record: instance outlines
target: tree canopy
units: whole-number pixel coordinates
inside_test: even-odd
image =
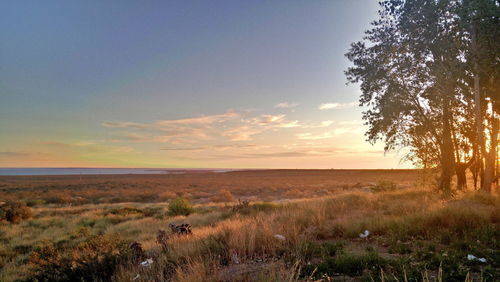
[[[480,175],[482,190],[489,191],[498,173],[497,153],[500,106],[499,97],[499,30],[500,2],[495,0],[388,0],[380,2],[379,18],[372,23],[372,28],[366,31],[361,41],[353,42],[346,56],[354,64],[345,71],[349,83],[359,83],[362,93],[359,104],[369,107],[362,115],[369,128],[366,134],[368,142],[384,141],[386,151],[402,147],[410,149],[406,159],[421,167],[435,167],[441,170],[438,186],[444,193],[452,194],[452,176],[457,175],[457,189],[464,189],[466,185],[466,169],[472,170],[475,185]]]

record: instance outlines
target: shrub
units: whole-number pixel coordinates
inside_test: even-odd
[[[175,216],[182,215],[186,216],[192,213],[194,210],[192,206],[188,200],[183,198],[178,198],[174,200],[172,200],[169,204],[168,211],[168,215],[171,216]]]
[[[45,201],[41,199],[30,199],[25,201],[27,206],[32,207],[36,206],[40,206],[46,203],[45,202]]]
[[[57,246],[52,243],[48,243],[35,249],[28,258],[32,272],[32,277],[28,280],[39,281],[110,281],[117,266],[121,263],[128,260],[131,254],[126,242],[117,237],[111,236],[98,235],[91,237],[75,246]]]
[[[143,216],[149,217],[162,218],[163,216],[163,208],[159,207],[147,207],[143,209],[142,212],[145,215]]]
[[[305,196],[304,195],[304,192],[297,189],[292,189],[294,190],[290,190],[286,191],[285,196],[290,197],[296,198],[301,197]]]
[[[344,246],[342,242],[333,243],[329,242],[320,243],[312,242],[306,242],[299,247],[300,254],[304,257],[304,259],[309,261],[314,258],[321,257],[319,258],[324,259],[332,257],[341,252]]]
[[[26,205],[25,203],[17,202],[8,202],[0,207],[0,220],[5,220],[12,223],[17,223],[21,221],[29,218],[32,217],[32,212],[31,208]]]
[[[391,181],[379,181],[377,184],[370,188],[374,192],[380,192],[393,191],[397,189],[397,184]]]
[[[236,209],[234,209],[234,211],[243,215],[253,215],[257,214],[261,212],[270,212],[276,209],[278,206],[272,203],[267,202],[264,202],[260,203],[256,203],[249,205],[244,205]]]
[[[169,191],[166,191],[162,192],[158,195],[160,200],[167,200],[174,199],[178,196],[177,195],[175,192]]]
[[[304,267],[303,274],[310,275],[314,273],[314,276],[319,277],[323,276],[324,274],[331,275],[343,274],[351,276],[358,276],[362,275],[364,270],[370,270],[375,269],[377,270],[385,266],[389,262],[384,259],[374,252],[368,252],[362,255],[342,254],[327,258],[323,261],[316,265],[312,264]]]
[[[143,212],[142,210],[137,208],[131,207],[121,207],[117,208],[114,208],[107,210],[103,213],[105,216],[111,214],[113,215],[126,216],[133,214],[142,214]]]
[[[225,203],[234,201],[234,197],[230,191],[223,189],[218,191],[217,195],[214,196],[210,199],[214,202],[223,202]]]

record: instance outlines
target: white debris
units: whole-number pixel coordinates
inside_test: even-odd
[[[147,267],[153,264],[153,260],[154,259],[150,258],[146,260],[142,262],[141,261],[141,266]]]
[[[286,240],[285,236],[284,236],[280,234],[276,234],[273,236],[277,239],[284,241]]]
[[[483,263],[485,263],[488,261],[484,258],[479,258],[471,254],[469,254],[468,253],[467,258],[469,261],[476,260]]]
[[[131,280],[136,280],[140,278],[140,274],[138,274]]]
[[[370,234],[371,233],[367,230],[363,231],[365,232],[359,234],[359,237],[362,238],[367,238]]]
[[[237,253],[234,249],[231,255],[231,259],[234,264],[240,264],[240,261]]]

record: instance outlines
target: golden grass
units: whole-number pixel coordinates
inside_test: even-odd
[[[435,252],[453,250],[460,253],[454,259],[459,260],[464,255],[453,245],[468,244],[463,251],[475,250],[485,254],[499,244],[491,238],[498,234],[500,219],[500,200],[495,196],[472,193],[464,193],[451,200],[444,200],[430,190],[422,188],[405,188],[394,191],[374,193],[362,188],[339,189],[327,196],[301,199],[284,202],[276,202],[272,205],[256,203],[246,210],[234,212],[223,203],[195,204],[196,212],[188,216],[166,217],[168,203],[114,203],[86,204],[75,206],[60,206],[48,205],[34,208],[35,217],[19,224],[0,223],[0,240],[5,243],[0,246],[0,281],[27,278],[31,270],[24,262],[33,248],[47,241],[56,243],[83,240],[86,236],[77,234],[99,234],[116,235],[127,241],[139,241],[145,249],[147,256],[155,258],[153,267],[145,268],[133,263],[119,266],[113,275],[115,281],[128,281],[140,274],[136,281],[163,281],[167,272],[176,281],[220,281],[238,277],[255,281],[293,281],[309,263],[317,263],[321,257],[311,258],[311,243],[342,242],[349,246],[346,250],[355,251],[351,246],[364,246],[357,253],[364,254],[363,248],[372,248],[380,251],[385,258],[401,257],[398,253],[388,253],[391,248],[397,250],[409,244],[435,245]],[[193,236],[172,236],[169,240],[167,253],[156,243],[156,234],[159,229],[167,229],[170,222],[189,222],[193,227]],[[110,214],[109,211],[124,208],[143,210],[154,208],[159,210],[158,214],[149,216],[142,213]],[[359,239],[358,234],[369,229],[372,235],[366,239]],[[275,234],[283,235],[287,240],[276,239]],[[324,189],[324,185],[313,183],[313,187]],[[260,189],[266,198],[271,192]],[[285,191],[295,191],[288,183]],[[217,189],[214,193],[225,194],[225,190]],[[290,275],[290,270],[296,266],[295,274]],[[284,197],[291,198],[290,193],[283,192]],[[25,247],[28,251],[18,251]],[[301,276],[302,281],[308,277]]]

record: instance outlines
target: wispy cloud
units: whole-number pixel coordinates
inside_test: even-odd
[[[288,128],[297,127],[301,126],[298,120],[295,120],[291,121],[286,119],[286,115],[283,114],[279,115],[261,115],[260,117],[254,118],[249,122],[255,125],[256,125],[281,128]]]
[[[305,124],[301,125],[301,128],[323,128],[331,126],[336,122],[332,120],[325,120],[327,121],[322,121],[318,123],[313,123]]]
[[[358,103],[356,102],[352,102],[350,103],[323,103],[319,105],[318,109],[321,110],[341,109],[343,109],[357,107]]]
[[[13,151],[4,151],[0,152],[0,157],[12,158],[17,157],[26,157],[32,155],[32,153],[25,152]]]
[[[102,126],[112,128],[120,128],[132,130],[140,130],[144,132],[128,132],[114,139],[115,142],[126,141],[147,142],[170,143],[176,144],[183,143],[193,143],[199,140],[209,140],[214,138],[217,134],[219,125],[235,120],[240,117],[240,114],[230,111],[222,114],[211,115],[188,118],[167,120],[160,120],[150,123],[122,122],[103,122]]]
[[[153,128],[152,125],[146,124],[137,123],[131,122],[104,122],[103,121],[102,126],[106,127],[115,128],[127,128],[140,129],[144,129]]]
[[[338,124],[341,125],[346,126],[344,125],[353,126],[359,126],[363,124],[363,122],[358,120],[350,120],[348,121],[339,121]]]
[[[310,148],[305,147],[301,148],[298,148],[283,150],[283,148],[272,148],[273,150],[260,151],[254,152],[239,152],[227,154],[212,154],[196,156],[196,159],[200,158],[205,159],[219,160],[248,159],[260,159],[283,158],[311,157],[328,157],[333,156],[339,154],[352,154],[352,152],[349,152],[349,148],[322,147],[318,148]],[[194,157],[185,155],[180,158],[192,159]]]
[[[307,133],[300,133],[295,135],[298,139],[303,140],[316,140],[332,138],[336,135],[331,132],[326,132],[318,134],[309,133],[309,132]]]
[[[161,150],[172,151],[195,151],[212,150],[216,150],[221,151],[231,149],[254,149],[258,148],[263,147],[265,147],[260,145],[254,144],[231,144],[227,145],[214,145],[210,146],[192,147],[169,147],[161,148]]]
[[[316,140],[327,139],[335,137],[340,135],[345,134],[353,133],[362,135],[364,129],[360,126],[356,126],[352,125],[354,126],[341,126],[337,127],[325,132],[317,133],[308,132],[295,134],[296,137],[301,140]]]
[[[227,137],[230,141],[246,141],[251,140],[251,137],[264,131],[266,129],[254,127],[247,125],[243,126],[241,126],[237,127],[227,130],[223,133],[223,136]]]
[[[204,126],[225,121],[239,117],[239,114],[232,112],[227,112],[222,114],[203,116],[195,117],[191,118],[168,120],[159,120],[155,122],[151,123],[120,122],[103,122],[102,125],[106,127],[119,128],[146,129],[168,130],[176,126]]]
[[[258,114],[254,112],[238,112],[229,111],[221,114],[166,120],[158,120],[150,123],[124,122],[103,122],[103,126],[113,129],[111,142],[126,145],[130,142],[136,142],[165,144],[161,150],[170,152],[169,154],[177,157],[176,152],[187,154],[212,155],[219,151],[236,152],[250,154],[250,150],[256,150],[255,154],[263,154],[280,153],[280,148],[286,150],[281,156],[294,155],[287,152],[290,148],[282,147],[273,149],[269,152],[264,152],[270,147],[265,147],[273,144],[277,145],[278,136],[287,136],[287,141],[295,141],[304,146],[304,140],[317,143],[321,140],[333,138],[352,131],[356,131],[355,125],[350,122],[337,122],[329,120],[315,122],[294,120],[288,119],[286,114]],[[314,154],[310,146],[309,149],[300,151],[300,154]],[[128,148],[115,148],[114,151],[121,150],[126,153]],[[256,141],[259,145],[247,143]],[[323,128],[323,132],[317,131]],[[306,132],[299,132],[306,129]],[[256,157],[250,155],[246,157]]]
[[[172,120],[160,120],[155,123],[160,126],[171,125],[205,125],[212,124],[218,122],[222,122],[241,116],[237,113],[233,112],[228,112],[221,114],[213,115],[182,119]]]
[[[274,108],[279,108],[283,109],[288,108],[293,108],[298,106],[300,104],[295,103],[283,102],[281,103],[279,103],[274,106]]]
[[[256,118],[253,119],[253,122],[259,125],[268,125],[274,123],[279,123],[283,121],[285,117],[285,115],[283,114],[281,115],[261,115],[260,117]]]

